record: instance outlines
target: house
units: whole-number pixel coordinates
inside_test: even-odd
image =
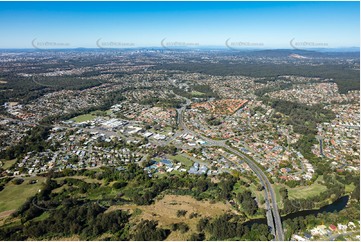
[[[307,240],[311,240],[312,236],[310,233],[306,233],[305,231],[304,236]]]
[[[192,167],[191,167],[188,172],[190,174],[197,174],[198,172],[198,168]]]
[[[337,231],[337,227],[335,225],[331,224],[329,227],[330,230],[333,231]]]
[[[173,167],[173,163],[171,161],[166,159],[163,159],[162,158],[161,163],[169,168]]]
[[[148,138],[154,134],[150,132],[145,132],[143,135],[143,137]]]
[[[165,135],[157,134],[153,136],[154,139],[159,140],[165,140],[166,138],[166,136]]]
[[[338,223],[337,226],[338,230],[345,231],[347,230],[347,225],[345,225]]]
[[[298,235],[292,235],[292,240],[297,241],[306,241],[306,239]]]
[[[310,231],[313,236],[318,235],[323,235],[327,234],[326,227],[325,225],[320,225]]]

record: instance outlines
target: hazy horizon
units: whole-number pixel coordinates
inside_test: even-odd
[[[191,49],[200,48],[274,49],[329,49],[359,47],[360,26],[359,19],[359,2],[0,2],[0,28],[2,36],[0,43],[0,49],[24,49],[28,48],[51,49],[98,48],[187,48]]]

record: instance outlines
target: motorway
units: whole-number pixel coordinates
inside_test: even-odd
[[[284,241],[284,231],[283,231],[281,219],[278,208],[275,193],[272,186],[267,177],[254,161],[249,158],[237,150],[227,145],[224,140],[213,140],[191,130],[184,124],[183,119],[183,113],[185,109],[185,106],[181,107],[183,108],[177,109],[178,115],[177,121],[179,126],[183,131],[183,133],[187,133],[201,138],[205,141],[207,146],[216,146],[221,147],[242,158],[249,166],[255,173],[264,187],[265,191],[265,201],[267,209],[267,219],[268,225],[271,229],[272,234],[275,236],[275,240]],[[187,105],[190,105],[190,100],[187,98]]]

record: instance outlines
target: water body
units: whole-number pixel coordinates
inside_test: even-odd
[[[338,212],[344,209],[346,206],[348,202],[349,198],[349,196],[343,196],[331,204],[325,206],[320,208],[321,209],[309,210],[305,210],[289,214],[281,217],[281,220],[284,221],[288,219],[293,219],[299,217],[304,217],[308,215],[314,215],[316,216],[321,213],[326,212]],[[265,218],[261,218],[263,219],[257,219],[251,220],[243,224],[250,227],[255,223],[260,224],[267,224],[267,219]]]
[[[349,198],[349,196],[343,196],[331,204],[327,205],[316,210],[306,210],[293,213],[287,215],[282,217],[282,221],[289,219],[293,219],[297,217],[302,216],[304,217],[308,215],[316,215],[325,212],[338,212],[344,209],[346,206],[348,202]]]

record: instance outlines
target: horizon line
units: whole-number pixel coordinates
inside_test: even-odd
[[[80,47],[57,48],[46,48],[24,47],[0,47],[0,50],[66,50],[87,49],[110,50],[121,50],[142,49],[149,48],[153,49],[174,50],[187,50],[208,49],[218,49],[231,50],[229,51],[235,50],[239,50],[237,51],[244,50],[296,50],[300,51],[315,50],[325,50],[348,49],[360,49],[360,46],[335,47],[324,47],[304,48],[282,47],[268,47],[260,48],[262,47],[257,48],[247,47],[232,47],[232,48],[225,46],[210,45],[208,46],[174,46],[170,47],[154,46],[144,46],[122,47],[114,47],[110,48],[104,47],[86,47],[78,46]]]

